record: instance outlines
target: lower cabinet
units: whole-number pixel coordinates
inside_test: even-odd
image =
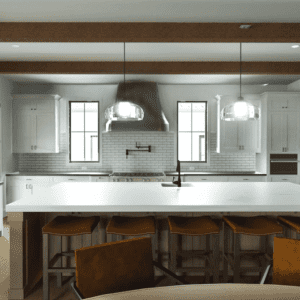
[[[266,176],[228,176],[228,182],[266,182]]]
[[[110,182],[110,177],[108,176],[90,176],[90,181],[93,182]]]
[[[271,176],[270,181],[273,182],[289,182],[299,184],[298,177],[299,176],[291,175],[273,175],[275,176]]]
[[[29,195],[33,194],[34,190],[34,187],[39,187],[37,186],[45,187],[50,185],[53,184],[53,180],[51,176],[7,176],[6,179],[6,204],[8,204],[18,200]]]
[[[185,176],[184,178],[184,182],[226,182],[227,180],[227,176]]]

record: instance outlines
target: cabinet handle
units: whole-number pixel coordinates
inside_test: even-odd
[[[31,146],[31,150],[33,150],[33,146]]]
[[[281,179],[284,181],[285,180],[286,181],[288,179]]]
[[[28,189],[28,184],[26,184],[26,189]]]
[[[34,146],[35,150],[37,149],[37,146]]]
[[[28,180],[33,180],[31,179],[25,179]]]
[[[204,180],[208,180],[206,179],[200,179],[203,181]]]
[[[245,180],[250,180],[248,179],[242,179]]]
[[[74,179],[67,179],[70,180],[76,180]]]

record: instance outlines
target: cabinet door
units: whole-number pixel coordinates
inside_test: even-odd
[[[276,111],[298,111],[300,96],[300,95],[296,94],[284,94],[278,93],[280,94],[272,94],[268,97],[271,97],[269,98],[271,102],[271,110]]]
[[[279,175],[275,176],[271,176],[271,182],[289,182],[298,184],[298,181],[297,176],[282,176]]]
[[[286,118],[286,137],[286,148],[287,148],[285,152],[288,152],[293,153],[298,152],[298,141],[299,133],[298,135],[299,129],[298,123],[299,117],[299,113],[297,112],[288,112]]]
[[[220,138],[220,152],[237,152],[239,151],[238,132],[238,122],[236,121],[222,121],[221,119],[220,123],[221,122],[220,126],[222,127]]]
[[[14,99],[13,102],[13,111],[32,111],[36,109],[36,100],[34,99],[25,99],[19,98],[21,99]]]
[[[286,147],[286,136],[284,137],[283,131],[287,132],[286,126],[287,122],[286,116],[284,119],[283,113],[277,112],[279,113],[272,113],[270,114],[269,123],[270,141],[270,152],[275,153],[280,153],[284,152],[283,148]]]
[[[266,176],[228,176],[228,181],[231,182],[265,182],[266,180]]]
[[[35,137],[33,136],[34,130],[34,126],[32,118],[32,114],[29,112],[22,112],[15,114],[13,118],[13,153],[29,153],[34,152],[33,148]]]
[[[279,110],[286,109],[287,106],[288,108],[288,102],[287,98],[282,95],[272,95],[271,98],[271,110]]]
[[[184,182],[226,182],[227,180],[227,176],[185,176],[184,178]]]
[[[50,113],[36,113],[35,115],[34,113],[35,135],[35,152],[38,153],[47,153],[47,152],[51,153],[55,152],[56,148],[55,140],[55,115]]]
[[[91,178],[91,180],[89,181],[94,182],[108,182],[110,181],[110,177],[108,176],[90,176]]]
[[[43,100],[37,100],[36,103],[36,111],[37,113],[44,112],[48,112],[54,113],[55,109],[55,101],[53,100],[47,100],[41,99]]]

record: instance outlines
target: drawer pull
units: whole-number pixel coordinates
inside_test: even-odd
[[[204,181],[204,180],[208,180],[206,179],[200,179]]]
[[[245,180],[250,180],[248,179],[242,179]]]
[[[281,179],[285,181],[288,179]]]
[[[67,179],[70,180],[76,180],[74,179]]]

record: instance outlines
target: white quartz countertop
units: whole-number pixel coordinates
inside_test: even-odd
[[[300,185],[287,182],[203,182],[197,182],[188,183],[194,187],[162,187],[160,182],[148,183],[99,182],[66,182],[56,184],[49,187],[34,187],[32,195],[26,197],[6,205],[6,212],[67,212],[71,211],[84,212],[195,212],[283,212],[300,212]]]

